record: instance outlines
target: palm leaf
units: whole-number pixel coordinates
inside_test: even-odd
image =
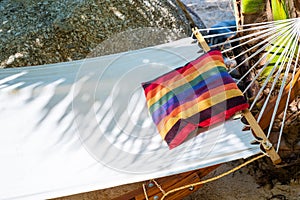
[[[271,0],[271,4],[272,8],[273,18],[276,22],[276,20],[281,20],[288,19],[288,13],[287,11],[285,2],[282,0]]]
[[[265,6],[265,0],[243,0],[241,1],[241,5],[242,13],[245,14],[253,14],[263,11],[263,10]]]
[[[276,45],[273,43],[271,47],[267,48],[267,50],[271,50],[270,54],[267,56],[267,60],[269,60],[270,61],[268,65],[264,70],[262,74],[262,76],[263,78],[267,76],[272,70],[276,65],[276,63],[282,64],[281,63],[283,58],[280,59],[280,55],[283,51],[285,47],[284,43],[282,46],[280,43],[274,48],[273,46]],[[275,21],[279,20],[283,20],[288,19],[288,14],[286,8],[285,2],[282,0],[271,0],[271,3],[273,18]],[[284,38],[280,37],[279,36],[278,40],[284,41]],[[273,55],[276,51],[276,55],[274,57]]]

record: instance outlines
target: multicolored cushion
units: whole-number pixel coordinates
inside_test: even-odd
[[[171,149],[182,143],[190,134],[195,132],[200,127],[207,127],[221,122],[229,118],[237,112],[245,109],[249,107],[248,103],[246,102],[242,93],[238,88],[236,84],[226,70],[221,52],[217,50],[212,50],[204,55],[188,63],[184,66],[180,67],[153,80],[142,84],[145,94],[149,111],[160,134],[167,143]]]

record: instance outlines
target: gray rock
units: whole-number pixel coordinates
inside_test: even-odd
[[[0,7],[2,11],[0,17],[0,23],[6,22],[1,28],[0,53],[0,59],[1,67],[13,67],[46,64],[56,62],[62,62],[72,60],[84,59],[88,55],[92,55],[91,52],[103,42],[123,32],[135,32],[140,33],[143,28],[145,31],[154,30],[151,34],[156,34],[156,40],[148,40],[149,34],[137,35],[138,41],[131,45],[126,48],[119,44],[120,48],[115,48],[107,52],[101,52],[94,55],[101,55],[136,49],[163,43],[185,37],[190,36],[191,32],[188,21],[182,11],[177,5],[175,0],[129,0],[121,1],[113,0],[109,1],[91,0],[65,0],[61,1],[51,0],[44,1],[32,0],[4,0],[0,2]],[[7,65],[8,58],[20,51],[27,55],[26,59],[16,59]]]

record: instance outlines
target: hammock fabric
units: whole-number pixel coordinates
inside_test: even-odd
[[[242,93],[238,88],[235,82],[227,72],[221,52],[218,50],[213,50],[186,64],[149,82],[142,84],[146,96],[148,108],[160,134],[167,143],[170,149],[180,145],[190,134],[194,133],[200,127],[207,127],[221,122],[229,118],[237,112],[245,109],[249,107],[248,103],[246,102]]]
[[[187,60],[192,60],[198,57],[199,46],[190,38],[185,38],[180,40],[158,46],[117,54],[63,63],[31,67],[2,69],[0,75],[0,100],[5,103],[0,104],[0,158],[1,162],[0,169],[0,199],[20,199],[24,200],[41,199],[48,199],[139,182],[151,179],[156,179],[160,185],[159,178],[208,167],[238,159],[250,157],[260,152],[259,146],[249,143],[255,139],[250,130],[243,131],[244,124],[239,120],[227,120],[220,126],[211,127],[206,131],[187,141],[170,151],[168,145],[162,140],[152,119],[148,114],[148,110],[141,82],[153,79],[169,71],[165,66],[184,66]],[[151,62],[145,64],[145,58]],[[153,191],[147,189],[149,195]],[[162,189],[168,192],[168,187]]]

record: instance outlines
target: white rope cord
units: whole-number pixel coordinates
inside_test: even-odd
[[[286,91],[287,97],[284,108],[283,117],[281,123],[276,152],[279,150],[288,108],[292,90],[292,85],[295,80],[300,53],[299,43],[300,37],[300,18],[291,18],[293,19],[282,20],[271,22],[266,22],[251,24],[247,24],[240,27],[244,27],[240,30],[204,36],[206,38],[210,38],[240,33],[244,32],[243,36],[237,38],[235,37],[227,40],[227,41],[216,44],[210,47],[217,47],[222,46],[226,48],[221,51],[225,53],[237,48],[255,43],[255,41],[259,41],[239,54],[227,59],[233,60],[246,54],[250,55],[236,66],[230,69],[229,74],[241,66],[261,53],[262,55],[255,63],[251,65],[250,69],[240,77],[237,83],[239,83],[245,78],[257,67],[260,66],[259,71],[243,91],[243,93],[247,92],[251,87],[261,76],[267,67],[272,63],[273,67],[264,78],[264,82],[262,83],[258,92],[250,106],[250,110],[252,110],[269,84],[271,85],[268,93],[260,111],[257,121],[259,122],[262,118],[265,111],[274,92],[275,88],[279,87],[278,93],[268,130],[267,138],[271,133],[272,127],[284,93],[288,79],[291,78],[289,90]],[[221,27],[206,29],[200,29],[200,31],[217,30],[235,28],[235,26],[230,26],[226,27]],[[241,43],[232,46],[227,45],[241,41]],[[264,60],[264,64],[261,68],[260,64]],[[293,76],[289,78],[291,70]],[[275,63],[272,62],[276,59]],[[256,52],[250,52],[254,50]]]
[[[260,77],[262,73],[283,47],[287,42],[287,40],[290,38],[286,37],[291,33],[287,32],[276,42],[275,42],[274,46],[270,49],[268,51],[262,58],[262,59],[253,66],[252,66],[250,70],[254,69],[257,63],[258,65],[260,61],[265,58],[275,49],[278,44],[280,44],[279,48],[277,48],[273,54],[269,59],[264,65],[259,72],[254,78],[248,86],[244,91],[244,93],[249,89],[256,80]],[[252,105],[251,105],[250,109],[251,111],[259,98],[261,94],[267,85],[273,74],[277,68],[279,63],[277,62],[265,80],[258,93],[253,101]],[[281,54],[278,60],[283,59],[281,58],[285,55],[283,54]],[[261,116],[258,117],[258,123],[260,120]],[[262,108],[263,111],[266,108]],[[245,76],[241,78],[241,79],[245,77]],[[279,36],[281,36],[280,33]],[[281,40],[285,39],[284,40],[284,41]],[[247,74],[249,72],[248,70]]]
[[[142,184],[144,195],[146,200],[149,200],[146,189],[145,184]]]
[[[240,46],[242,46],[255,40],[262,38],[263,37],[258,35],[265,33],[268,33],[264,35],[266,36],[271,35],[277,30],[278,32],[278,29],[282,29],[293,24],[292,22],[288,22],[290,23],[281,24],[277,26],[270,26],[270,27],[265,29],[258,32],[255,32],[250,34],[246,34],[241,37],[228,40],[222,43],[217,44],[212,46],[212,47],[216,47],[235,42],[245,40],[248,38],[251,38],[251,40],[247,40],[247,41],[243,43],[238,45],[239,46],[233,46],[230,48],[224,50],[223,52],[229,51]],[[250,30],[245,30],[246,33],[246,31],[248,32]],[[260,36],[259,37],[259,38],[256,37]]]
[[[258,122],[260,121],[263,114],[266,108],[271,97],[271,95],[273,91],[274,90],[278,80],[281,74],[281,70],[282,71],[285,64],[285,60],[287,56],[286,55],[288,52],[288,48],[289,48],[291,44],[291,39],[289,43],[287,46],[284,50],[279,58],[276,63],[269,75],[267,81],[266,79],[264,85],[265,85],[269,82],[272,77],[273,79],[273,74],[277,68],[278,68],[277,72],[274,79],[268,95],[266,99],[265,98],[265,103],[264,103],[260,113],[258,117]],[[269,137],[269,134],[266,136]],[[283,60],[283,62],[280,61]],[[279,69],[278,66],[278,64],[279,65]],[[253,105],[252,106],[253,108]]]
[[[293,71],[289,89],[287,98],[284,111],[283,113],[283,117],[281,126],[279,134],[278,141],[276,149],[276,152],[280,151],[279,150],[280,145],[283,132],[284,125],[286,117],[287,111],[289,104],[290,97],[292,89],[292,84],[295,78],[295,75],[296,71],[299,58],[300,50],[300,48],[298,48],[298,50],[295,63]],[[300,36],[299,35],[298,33],[298,40]]]
[[[294,33],[292,38],[291,36],[291,42],[293,41],[297,41],[292,43],[292,51],[288,51],[290,52],[288,61],[287,65],[283,79],[281,83],[281,85],[278,96],[276,102],[275,107],[273,112],[272,117],[268,131],[268,136],[270,135],[272,128],[276,115],[279,105],[281,97],[282,97],[283,91],[285,87],[287,78],[289,73],[292,62],[293,59],[295,54],[296,48],[298,45],[298,38],[299,40],[297,29],[294,29],[293,31]],[[286,61],[284,58],[284,62],[281,64],[284,65]],[[279,77],[280,73],[278,76]],[[291,49],[290,47],[289,49]]]
[[[254,46],[256,47],[263,44],[263,43],[267,43],[264,46],[259,49],[246,59],[242,62],[238,64],[235,68],[230,71],[230,72],[238,68],[258,54],[264,51],[276,41],[278,41],[278,38],[280,38],[281,34],[277,32],[278,33],[273,34],[271,37],[267,38],[263,41],[256,45]],[[282,28],[282,33],[283,31],[285,35],[289,34],[287,33],[288,31],[291,27],[290,26],[283,29]],[[261,58],[254,66],[252,66],[251,70],[255,68],[262,60]],[[239,56],[243,55],[246,52],[242,52],[242,53],[234,57],[237,58]],[[247,74],[246,73],[242,79],[250,73],[250,69]],[[270,48],[273,50],[274,50],[275,47]]]
[[[235,31],[225,32],[226,33],[213,34],[202,36],[205,38],[210,38],[222,36],[233,34],[241,33],[243,32],[256,31],[260,29],[267,29],[278,26],[283,25],[293,24],[294,22],[294,20],[290,20],[286,21],[279,21],[265,23],[268,25],[261,25],[261,23],[253,24],[248,24],[243,27],[250,27],[246,29],[244,29],[246,28]],[[236,28],[236,26],[225,26],[221,27],[211,28],[202,29],[198,29],[199,31],[206,32],[214,30],[222,30]],[[252,27],[256,25],[260,25],[256,27]]]
[[[295,23],[295,19],[291,19],[287,20],[284,20],[272,22],[253,24],[248,24],[244,26],[247,27],[252,25],[269,24],[266,26],[250,27],[250,28],[237,31],[233,32],[234,31],[217,34],[213,34],[205,36],[203,37],[207,38],[211,38],[215,37],[228,35],[237,33],[242,32],[248,32],[252,30],[265,29],[251,34],[245,34],[243,37],[231,39],[221,43],[214,45],[210,47],[215,47],[220,46],[234,42],[240,41],[252,37],[251,41],[247,41],[242,44],[223,50],[222,54],[223,53],[226,52],[238,47],[246,44],[255,40],[263,38],[263,36],[257,37],[260,35],[267,32],[269,34],[263,35],[266,36],[271,35],[273,34],[275,30],[282,29],[286,26],[286,29],[290,29],[293,24]],[[229,26],[227,27],[223,27],[204,29],[199,29],[203,31],[205,30],[207,31],[210,30],[218,30],[230,28],[234,28],[236,26]],[[236,59],[235,58],[244,54],[248,52],[244,52],[234,58],[230,58],[232,59]]]
[[[272,36],[268,38],[251,47],[252,48],[249,48],[238,55],[233,57],[232,59],[235,59],[249,52],[265,43],[267,43],[267,45],[271,45],[271,43],[268,43],[272,40],[275,40],[273,39],[280,36],[280,33],[278,33],[276,34],[270,35]],[[260,48],[260,51],[256,51],[256,55],[257,54],[260,52],[265,50],[266,48],[267,47],[264,47]],[[248,61],[249,59],[250,61],[250,56],[247,60],[246,58],[244,62]],[[288,28],[287,28],[283,30],[288,30]],[[276,33],[276,31],[272,32],[275,33]]]
[[[280,75],[283,68],[285,64],[286,59],[288,56],[286,55],[290,52],[289,49],[291,47],[295,34],[293,34],[292,37],[285,39],[289,39],[288,43],[285,47],[283,51],[280,55],[275,64],[275,65],[265,81],[264,86],[269,82],[278,66],[280,64],[279,68],[277,72],[268,95],[262,108],[258,118],[258,122],[259,122],[265,109],[266,108],[272,93],[275,87]],[[271,120],[271,124],[272,123],[270,126],[274,125],[273,124],[272,120],[276,119],[275,118]],[[272,57],[278,53],[276,51]],[[282,46],[279,47],[278,50],[282,48]],[[254,104],[252,104],[251,108],[253,108]],[[294,33],[297,31],[293,30]],[[266,136],[269,137],[269,134]]]
[[[235,67],[235,69],[239,67],[245,62],[251,59],[258,54],[264,51],[265,51],[265,49],[271,46],[271,47],[266,54],[262,57],[242,76],[238,82],[238,83],[244,79],[250,73],[262,60],[266,58],[266,56],[270,53],[276,48],[275,46],[280,43],[285,36],[289,35],[288,34],[287,30],[282,30],[285,31],[284,35],[283,35],[284,37],[280,37],[282,36],[280,33],[277,33],[273,36],[265,40],[268,43],[263,46],[263,47],[259,49],[254,53],[246,59],[240,64]],[[265,68],[266,68],[269,63],[270,62],[266,62],[265,64],[259,72],[254,78],[250,84],[244,89],[243,93],[244,93],[248,90],[261,74]],[[277,51],[276,51],[274,55],[273,54],[270,60],[271,60],[275,57],[279,50]],[[273,47],[272,45],[275,41],[275,45]],[[271,40],[269,39],[271,38]]]
[[[251,27],[247,29],[248,30],[256,30],[255,26],[259,27],[263,27],[268,28],[270,26],[278,25],[284,23],[290,22],[294,22],[295,20],[295,18],[290,19],[274,21],[262,22],[258,23],[246,24],[239,26],[244,28],[242,29],[236,32],[242,32],[246,30],[246,29],[245,28],[247,27]],[[225,29],[236,28],[236,26],[229,26],[225,27],[217,27],[213,28],[197,29],[200,31],[205,31],[216,30]]]
[[[257,33],[248,34],[242,37],[227,41],[224,42],[217,45],[210,46],[213,48],[214,47],[222,46],[231,43],[236,42],[240,40],[246,40],[245,42],[239,44],[230,48],[223,50],[222,53],[224,53],[232,50],[239,47],[243,46],[247,44],[263,38],[271,35],[277,32],[277,27],[273,27],[269,29],[266,29]],[[250,38],[250,40],[247,40],[246,39]],[[231,59],[233,59],[232,57]]]
[[[269,137],[281,102],[291,70],[293,70],[289,89],[285,93],[287,97],[284,107],[283,116],[281,123],[276,150],[278,152],[279,150],[288,108],[292,90],[292,85],[295,81],[295,75],[297,70],[300,53],[299,41],[300,37],[300,18],[295,18],[291,19],[283,20],[272,22],[267,22],[243,25],[243,28],[236,31],[228,31],[236,26],[219,27],[206,29],[201,29],[198,31],[223,30],[228,29],[223,33],[213,34],[204,36],[204,38],[211,38],[223,36],[228,36],[239,33],[245,33],[240,37],[232,37],[224,42],[212,45],[211,47],[226,47],[222,50],[222,54],[247,45],[248,47],[240,53],[227,59],[234,60],[244,55],[248,56],[236,66],[230,69],[229,73],[230,73],[242,66],[256,56],[260,58],[253,64],[251,64],[250,68],[237,80],[237,84],[247,77],[253,70],[259,66],[259,70],[255,76],[243,91],[244,95],[261,76],[270,65],[272,63],[272,69],[266,74],[258,92],[250,106],[251,111],[254,107],[269,84],[270,85],[268,93],[260,110],[257,121],[260,122],[276,88],[279,87],[279,89],[272,114],[268,131],[267,137]],[[263,61],[264,63],[262,67],[260,65]],[[234,45],[229,44],[240,42]],[[257,44],[251,45],[257,41]]]
[[[243,30],[236,31],[232,31],[221,33],[215,34],[211,34],[203,36],[203,38],[210,39],[208,38],[213,38],[223,36],[230,35],[234,35],[241,32],[247,32],[252,31],[249,29],[241,29]],[[270,27],[254,28],[256,29],[252,28],[252,30],[253,30],[264,29],[271,28],[271,25]],[[226,29],[226,27],[222,27],[222,29]],[[211,30],[213,29],[209,29],[207,30]],[[220,45],[219,43],[218,45]]]

